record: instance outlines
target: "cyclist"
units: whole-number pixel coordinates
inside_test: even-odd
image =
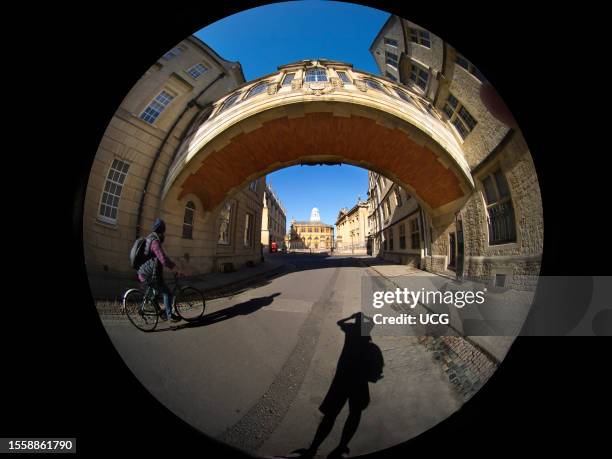
[[[147,236],[147,247],[149,248],[147,252],[149,259],[141,265],[137,272],[139,280],[146,286],[155,289],[158,293],[162,293],[165,307],[165,314],[162,314],[162,320],[180,321],[180,318],[172,312],[172,300],[170,290],[165,283],[163,277],[163,269],[164,267],[176,272],[180,275],[182,274],[175,264],[165,253],[162,246],[165,236],[166,227],[165,223],[162,219],[157,218],[153,225],[151,234]]]

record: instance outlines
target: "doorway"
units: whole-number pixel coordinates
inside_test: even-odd
[[[449,232],[449,259],[448,268],[454,271],[456,268],[456,236],[455,232],[451,232],[450,234]]]

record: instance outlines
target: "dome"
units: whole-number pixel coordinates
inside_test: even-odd
[[[321,220],[318,208],[314,207],[311,212],[310,221],[317,222],[318,222]]]

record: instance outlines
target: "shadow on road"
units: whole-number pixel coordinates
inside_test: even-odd
[[[348,400],[349,414],[342,431],[340,443],[330,454],[328,458],[340,458],[344,454],[349,452],[348,444],[354,435],[360,423],[362,412],[368,407],[370,400],[368,382],[374,383],[381,379],[384,365],[383,355],[379,347],[373,343],[370,334],[374,324],[371,319],[360,312],[336,322],[345,335],[344,345],[337,366],[336,373],[327,394],[319,408],[324,416],[316,432],[311,444],[308,448],[294,451],[290,457],[313,458],[320,446],[331,431],[339,414]],[[353,324],[348,322],[354,318]]]
[[[264,307],[269,305],[273,302],[275,297],[279,296],[281,293],[278,292],[267,296],[255,298],[209,314],[204,315],[199,321],[183,324],[165,329],[160,329],[156,331],[174,331],[189,328],[195,328],[209,325],[233,318],[240,315],[247,315],[255,312]]]

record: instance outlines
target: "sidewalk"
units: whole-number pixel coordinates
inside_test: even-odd
[[[202,291],[207,300],[239,293],[249,288],[266,283],[269,278],[291,270],[294,266],[281,257],[267,257],[265,261],[252,267],[244,267],[236,271],[228,273],[223,273],[219,272],[203,274],[182,279],[183,284],[192,286]],[[110,314],[121,314],[121,305],[120,300],[97,300],[95,301],[98,312],[105,315]],[[171,277],[166,279],[171,289],[173,284]],[[137,284],[133,287],[139,287]]]
[[[395,287],[413,291],[452,292],[485,291],[485,300],[484,304],[473,304],[468,307],[448,307],[448,305],[429,302],[418,302],[430,312],[450,314],[450,328],[486,353],[493,361],[500,362],[504,358],[515,337],[519,334],[534,298],[534,292],[508,289],[497,289],[485,283],[468,280],[459,281],[451,277],[425,271],[414,267],[395,264],[377,258],[361,259],[364,264],[391,283]]]

